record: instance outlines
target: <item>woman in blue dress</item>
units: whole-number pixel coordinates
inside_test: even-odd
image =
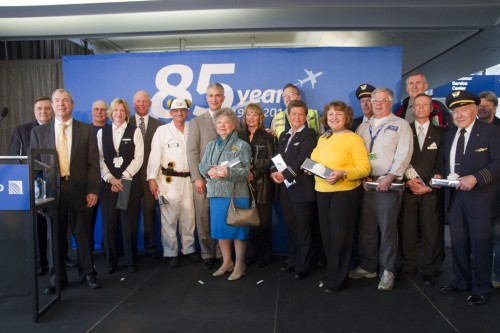
[[[245,260],[246,242],[249,236],[249,228],[230,226],[226,224],[226,217],[231,198],[233,196],[236,207],[243,208],[249,208],[249,193],[247,181],[251,157],[251,149],[249,144],[239,139],[236,130],[238,119],[235,113],[229,108],[223,108],[213,114],[217,133],[216,138],[207,145],[203,158],[199,166],[200,173],[207,179],[207,196],[210,206],[210,229],[212,238],[217,239],[221,249],[223,260],[221,267],[212,275],[221,276],[228,272],[233,272],[227,280],[237,280],[246,274]],[[232,260],[232,244],[234,240],[235,261]],[[240,159],[237,164],[232,165],[236,159]]]

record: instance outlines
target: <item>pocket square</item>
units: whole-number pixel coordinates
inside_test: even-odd
[[[476,152],[483,152],[488,150],[488,148],[479,148],[474,151]]]
[[[428,146],[427,149],[436,149],[438,148],[436,143],[434,142]]]

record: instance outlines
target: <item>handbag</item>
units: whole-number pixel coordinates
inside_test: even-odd
[[[251,186],[250,186],[249,190],[251,194],[252,202],[249,208],[237,208],[234,203],[233,196],[231,198],[226,218],[226,224],[231,226],[242,227],[255,227],[260,225],[260,221],[257,208],[256,203]]]

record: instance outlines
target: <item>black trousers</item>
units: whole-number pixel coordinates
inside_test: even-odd
[[[116,209],[116,205],[118,198],[118,193],[112,192],[109,188],[101,191],[102,196],[100,201],[101,205],[101,214],[103,230],[103,239],[107,260],[108,267],[116,267],[118,263],[118,224],[120,223],[122,234],[123,246],[126,262],[129,267],[136,267],[137,241],[137,234],[139,215],[140,197],[130,196],[127,210]]]
[[[83,210],[76,210],[73,204],[70,180],[61,180],[58,209],[59,213],[59,227],[57,231],[59,236],[60,278],[62,282],[67,281],[67,274],[65,268],[65,260],[67,245],[67,230],[69,226],[75,238],[77,249],[78,272],[81,279],[90,274],[95,274],[94,265],[92,255],[92,251],[90,247],[91,241],[91,208],[86,208]],[[54,252],[52,246],[49,246],[49,280],[50,284],[55,284],[55,267]],[[50,218],[48,220],[48,229],[49,239],[51,239],[53,230],[53,224]]]
[[[329,288],[336,289],[342,288],[347,278],[350,267],[353,240],[357,221],[362,193],[361,186],[349,191],[329,192],[317,192],[317,201],[321,233],[325,250],[327,265],[327,275],[329,283]]]
[[[292,202],[288,192],[283,184],[280,188],[280,201],[287,225],[288,229],[289,251],[289,257],[290,265],[294,267],[297,273],[302,273],[307,271],[310,267],[311,235],[311,221],[315,213],[316,208],[316,201],[304,202]]]
[[[260,222],[260,226],[250,228],[250,233],[247,245],[247,257],[254,258],[256,263],[262,264],[266,264],[270,263],[272,254],[272,203],[267,204],[257,204],[257,206]]]

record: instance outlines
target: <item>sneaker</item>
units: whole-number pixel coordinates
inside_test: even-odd
[[[393,289],[394,281],[394,273],[390,272],[391,271],[384,270],[384,273],[378,285],[378,290],[389,291]]]
[[[359,266],[357,266],[357,267],[349,272],[349,278],[353,279],[366,278],[374,278],[377,276],[377,272],[369,272],[363,269]]]
[[[495,289],[496,289],[500,288],[500,281],[492,280],[492,284]]]

